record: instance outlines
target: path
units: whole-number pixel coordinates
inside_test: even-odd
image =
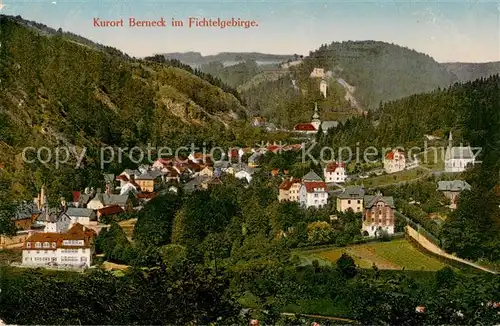
[[[447,253],[439,247],[433,243],[429,241],[426,237],[410,226],[406,226],[406,230],[407,234],[419,243],[422,247],[431,252],[441,256],[448,259],[454,260],[460,262],[489,273],[497,274],[497,272],[464,259],[455,256]]]
[[[292,316],[292,317],[297,315],[309,318],[313,318],[318,319],[336,321],[340,321],[349,323],[353,323],[357,324],[358,322],[354,320],[345,318],[335,317],[325,316],[317,315],[305,314],[285,313],[281,313],[281,315],[286,316]]]

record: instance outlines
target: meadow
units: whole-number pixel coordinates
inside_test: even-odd
[[[375,265],[378,269],[387,270],[393,270],[436,271],[446,266],[443,262],[425,254],[413,247],[411,243],[404,239],[400,239],[387,242],[376,242],[339,248],[324,249],[301,251],[293,253],[300,258],[303,264],[307,264],[316,259],[322,265],[335,263],[344,252],[353,258],[356,264],[361,268],[367,269],[371,268]]]

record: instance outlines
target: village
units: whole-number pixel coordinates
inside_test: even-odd
[[[47,200],[47,191],[57,191],[57,189],[40,189],[39,195],[30,202],[21,203],[13,219],[18,230],[17,235],[10,238],[3,235],[0,244],[1,248],[14,248],[22,250],[22,260],[20,266],[34,267],[86,269],[92,266],[95,252],[93,244],[95,239],[103,229],[110,228],[105,222],[117,215],[138,211],[149,201],[157,196],[168,193],[188,195],[195,191],[203,191],[223,184],[225,177],[230,176],[240,181],[242,187],[248,186],[256,173],[264,173],[266,178],[280,179],[277,202],[296,202],[304,210],[331,207],[330,220],[336,220],[338,213],[351,211],[362,216],[360,234],[367,238],[392,237],[396,232],[396,208],[394,196],[386,196],[379,190],[370,194],[364,184],[369,180],[365,174],[349,175],[347,167],[348,162],[334,161],[324,163],[321,176],[312,169],[302,177],[292,176],[288,170],[272,169],[263,171],[259,159],[266,154],[281,155],[288,152],[298,156],[304,144],[279,145],[269,144],[259,148],[249,148],[231,149],[217,161],[208,154],[194,152],[183,158],[160,157],[151,165],[142,164],[134,170],[126,169],[118,175],[103,174],[106,189],[75,189],[69,202],[62,197],[58,207],[50,207]],[[470,147],[454,147],[450,132],[443,172],[457,174],[474,164],[474,157]],[[419,167],[419,161],[408,159],[403,151],[395,149],[385,154],[382,163],[383,169],[373,175],[393,175]],[[461,191],[471,189],[466,181],[458,180],[440,181],[436,184],[436,191],[442,193],[449,200],[448,209],[455,209]],[[311,123],[298,124],[294,132],[310,134],[318,131],[318,126],[325,125],[323,131],[336,127],[332,121],[320,121],[316,105]]]

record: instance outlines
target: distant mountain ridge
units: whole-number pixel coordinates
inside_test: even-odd
[[[482,78],[487,78],[491,76],[496,74],[500,74],[500,62],[499,61],[495,62],[475,63],[456,62],[442,63],[448,70],[456,75],[460,81],[471,81]]]
[[[212,62],[229,63],[235,64],[240,62],[244,62],[250,60],[261,63],[278,63],[292,59],[295,55],[287,54],[274,54],[255,52],[223,52],[213,55],[204,56],[199,52],[176,52],[172,53],[168,53],[162,54],[168,59],[173,59],[181,61],[181,62],[189,65],[198,67],[204,64],[207,64]]]

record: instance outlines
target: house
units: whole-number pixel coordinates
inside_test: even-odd
[[[35,230],[40,230],[44,232],[60,233],[64,232],[68,230],[71,224],[71,218],[63,211],[53,209],[51,210],[43,211],[36,221],[32,224],[31,228]]]
[[[130,194],[125,195],[105,194],[101,193],[99,188],[94,198],[87,204],[87,208],[94,210],[98,210],[105,207],[113,205],[117,205],[121,207],[125,211],[130,211],[133,205]]]
[[[212,167],[206,166],[199,172],[199,176],[213,177],[214,175],[214,169]]]
[[[153,169],[162,170],[165,168],[171,167],[172,163],[173,162],[171,158],[164,158],[160,157],[153,163],[152,167]]]
[[[310,78],[324,78],[325,76],[325,72],[323,68],[314,68],[310,75]]]
[[[71,220],[71,224],[79,223],[87,227],[90,223],[90,221],[95,221],[97,218],[96,212],[94,210],[86,208],[81,208],[70,207],[66,210],[66,214]]]
[[[257,116],[252,119],[252,126],[255,127],[260,127],[264,126],[265,122],[265,121],[263,117]]]
[[[278,202],[291,201],[299,202],[299,193],[301,185],[301,179],[291,177],[289,178],[284,180],[281,184],[279,188],[279,193],[278,198]]]
[[[299,191],[299,202],[301,206],[307,208],[312,207],[321,208],[327,204],[328,196],[328,188],[326,183],[312,170],[302,178],[302,182]]]
[[[115,178],[115,180],[120,182],[120,183],[119,187],[123,187],[126,183],[134,181],[136,176],[140,175],[142,173],[136,170],[126,169],[119,175]]]
[[[173,167],[169,167],[162,170],[164,182],[166,183],[170,183],[172,182],[176,183],[180,182],[180,175],[178,171],[174,168]]]
[[[452,144],[452,134],[450,131],[449,139],[449,143],[445,153],[445,172],[463,172],[467,167],[475,164],[475,157],[470,146],[464,147],[463,146],[455,147]]]
[[[38,208],[35,202],[23,202],[18,206],[12,219],[16,227],[16,228],[20,229],[27,230],[31,229],[32,224],[36,221],[42,212]]]
[[[217,177],[213,177],[203,176],[205,177],[201,177],[200,185],[202,190],[203,188],[204,190],[208,189],[210,187],[222,184],[222,181]]]
[[[346,179],[346,174],[345,163],[341,162],[331,162],[327,164],[327,165],[324,169],[325,182],[330,183],[344,183]]]
[[[405,154],[401,151],[400,151],[396,149],[386,154],[383,161],[384,169],[388,174],[399,172],[404,170],[406,166]]]
[[[259,164],[259,160],[262,154],[258,153],[259,152],[254,152],[248,159],[248,166],[253,168],[258,166]]]
[[[299,201],[301,206],[306,208],[313,207],[320,208],[324,207],[327,203],[328,197],[328,189],[326,183],[322,181],[303,181],[299,191]]]
[[[135,182],[138,184],[141,191],[146,192],[153,192],[158,189],[159,186],[161,182],[161,173],[158,171],[149,171],[144,173],[143,173],[135,177]]]
[[[351,209],[355,212],[363,212],[363,203],[365,192],[363,188],[359,186],[351,186],[343,189],[341,193],[337,195],[336,206],[336,210],[339,212],[345,212],[349,209]]]
[[[83,194],[79,191],[73,191],[72,194],[73,199],[72,200],[72,206],[75,207],[80,207],[85,208],[87,204],[93,197],[93,196],[90,189],[86,188],[84,193]]]
[[[248,167],[242,167],[244,168],[237,169],[235,172],[234,176],[235,178],[240,180],[242,179],[246,179],[248,183],[250,183],[253,177],[251,176],[259,169]]]
[[[471,190],[471,186],[465,181],[461,180],[454,180],[452,181],[439,181],[437,190],[443,192],[443,195],[450,200],[450,208],[455,210],[458,200],[459,194],[464,190]]]
[[[214,162],[214,174],[216,170],[219,170],[221,172],[227,172],[231,165],[231,163],[227,161],[218,161]]]
[[[94,253],[93,240],[95,236],[95,232],[78,223],[64,233],[55,233],[51,232],[35,233],[28,237],[22,248],[22,265],[29,266],[48,266],[52,265],[78,267],[83,268],[91,266],[93,253]]]
[[[394,234],[395,224],[394,213],[395,209],[393,197],[384,196],[380,193],[378,193],[374,196],[364,196],[364,211],[362,227],[362,231],[370,236],[380,236],[383,231],[389,235]]]
[[[321,126],[321,128],[324,134],[328,133],[329,130],[338,126],[339,124],[339,122],[337,121],[322,121]]]
[[[124,210],[118,205],[113,205],[105,207],[97,210],[97,214],[96,215],[98,219],[99,219],[104,216],[112,216],[117,215],[124,212]]]

